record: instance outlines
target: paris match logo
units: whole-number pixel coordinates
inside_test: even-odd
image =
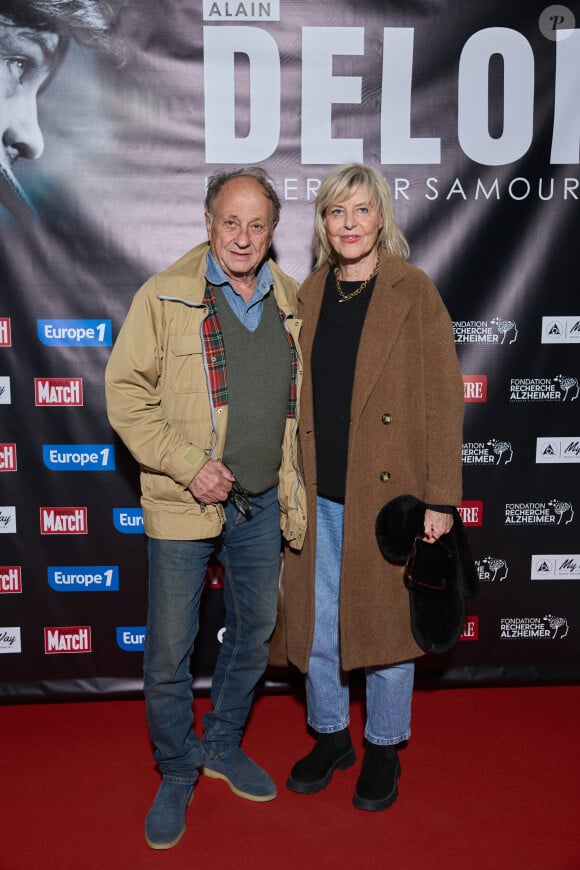
[[[35,378],[35,403],[37,407],[78,407],[83,405],[83,382],[81,377],[72,377],[70,378]]]
[[[91,640],[91,626],[67,626],[63,627],[44,627],[45,655],[62,653],[67,654],[89,653],[92,651]]]
[[[17,465],[16,444],[12,443],[0,443],[0,472],[13,472],[17,470]]]
[[[12,347],[11,329],[11,321],[9,317],[0,317],[0,347]]]
[[[87,534],[87,507],[40,507],[40,529],[42,535],[83,535]]]
[[[21,566],[0,566],[0,594],[7,594],[22,593],[22,581]]]
[[[211,562],[208,566],[204,581],[205,588],[216,589],[222,589],[224,584],[224,571],[222,566],[216,562]]]

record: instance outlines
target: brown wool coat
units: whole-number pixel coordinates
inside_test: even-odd
[[[433,505],[457,505],[461,499],[463,381],[455,349],[450,318],[435,286],[422,271],[383,251],[378,276],[361,337],[353,388],[346,488],[340,608],[341,665],[347,670],[363,666],[379,666],[412,659],[422,654],[411,634],[407,589],[403,585],[402,568],[388,564],[379,551],[373,531],[378,510],[394,496],[410,493]],[[304,673],[307,669],[314,628],[314,574],[316,527],[316,475],[310,357],[327,275],[326,267],[310,276],[299,290],[299,316],[304,319],[300,339],[304,361],[299,442],[307,498],[308,530],[302,552],[286,551],[285,564],[288,658]]]

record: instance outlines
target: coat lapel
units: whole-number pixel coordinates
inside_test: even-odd
[[[351,410],[351,418],[353,422],[358,419],[389,358],[409,311],[411,303],[406,295],[399,290],[404,272],[399,268],[397,259],[384,254],[381,257],[380,270],[366,317],[361,337],[357,358]]]

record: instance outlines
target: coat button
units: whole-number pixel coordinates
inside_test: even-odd
[[[383,414],[381,419],[383,424],[387,425],[391,423],[392,419],[392,418],[390,413],[386,413],[384,414]]]
[[[382,471],[380,474],[380,478],[381,482],[386,482],[390,480],[391,476],[390,472],[388,471]]]

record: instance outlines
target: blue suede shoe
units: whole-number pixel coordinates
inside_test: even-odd
[[[218,759],[212,759],[204,751],[204,765],[201,771],[211,778],[221,779],[227,782],[230,788],[236,795],[249,800],[259,802],[264,802],[272,800],[276,797],[277,793],[275,784],[269,775],[247,756],[240,747],[236,747],[225,757]]]
[[[185,812],[193,797],[193,785],[172,782],[164,779],[161,784],[153,803],[146,818],[145,827],[146,842],[152,849],[163,850],[170,849],[178,843],[184,834],[186,826],[185,819]]]

